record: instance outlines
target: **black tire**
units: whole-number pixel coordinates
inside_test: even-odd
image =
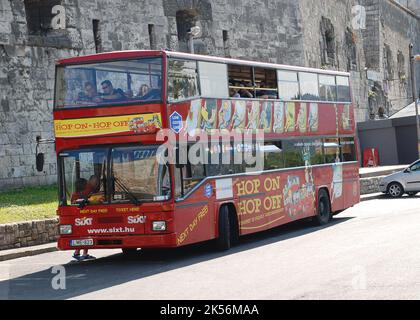
[[[409,197],[414,197],[419,193],[417,192],[409,192],[407,193]]]
[[[327,192],[323,189],[321,189],[318,194],[318,198],[317,213],[313,220],[316,225],[320,226],[328,224],[332,217],[331,208],[329,197]]]
[[[231,230],[231,226],[229,216],[229,211],[227,206],[222,206],[219,213],[219,218],[218,229],[219,235],[217,239],[216,240],[216,248],[221,251],[225,251],[230,249],[232,242]]]
[[[137,252],[137,248],[122,248],[122,251],[123,255],[128,256],[132,256],[136,255],[138,251]]]
[[[401,184],[397,182],[393,182],[389,184],[387,190],[387,194],[392,198],[400,198],[403,196],[404,192],[404,190]]]

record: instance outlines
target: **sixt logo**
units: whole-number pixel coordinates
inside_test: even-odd
[[[143,216],[137,215],[135,216],[129,216],[128,219],[128,224],[141,224],[145,223],[146,217],[147,216]]]
[[[92,225],[93,219],[94,218],[89,218],[85,217],[83,218],[79,218],[75,219],[75,226],[88,226]]]

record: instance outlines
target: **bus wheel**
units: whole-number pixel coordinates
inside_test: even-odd
[[[331,208],[328,194],[325,189],[321,189],[318,194],[318,199],[317,214],[314,218],[314,220],[315,224],[321,226],[327,224],[331,219]]]
[[[136,254],[137,252],[137,248],[122,248],[122,251],[123,255],[128,256],[132,256]]]
[[[216,240],[216,246],[218,250],[223,251],[230,249],[231,245],[231,228],[229,216],[229,211],[227,206],[222,206],[219,213],[219,217],[218,230],[219,235],[217,239]]]

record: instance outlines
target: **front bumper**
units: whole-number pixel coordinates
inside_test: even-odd
[[[388,184],[386,183],[381,182],[379,185],[379,191],[383,193],[386,193],[387,192],[387,188]]]
[[[81,236],[60,236],[58,240],[58,246],[59,250],[91,249],[105,249],[128,248],[169,248],[177,246],[177,240],[176,233],[168,233],[170,234],[148,235],[124,236],[87,236],[83,237]],[[76,240],[79,239],[93,239],[93,246],[82,246],[78,247],[70,245],[71,240]]]

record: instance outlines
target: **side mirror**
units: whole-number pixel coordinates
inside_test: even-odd
[[[44,154],[42,153],[38,153],[36,156],[36,168],[38,172],[42,172],[44,167]]]
[[[407,168],[407,170],[406,168],[404,172],[407,173],[411,173],[411,168]]]

